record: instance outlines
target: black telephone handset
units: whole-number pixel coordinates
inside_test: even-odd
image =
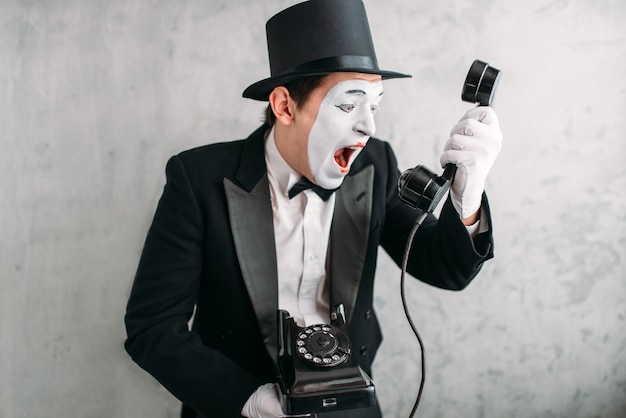
[[[440,177],[424,166],[419,165],[402,173],[398,181],[398,191],[400,199],[412,208],[421,210],[427,213],[432,213],[439,203],[441,199],[449,189],[456,173],[456,165],[448,164]],[[500,71],[484,62],[476,59],[472,64],[465,80],[462,91],[462,101],[476,103],[480,106],[492,106],[497,86],[499,81]]]
[[[398,190],[399,198],[410,207],[423,211],[417,218],[409,234],[402,261],[400,282],[402,306],[410,326],[420,345],[421,359],[421,379],[417,396],[409,417],[413,417],[419,405],[425,382],[425,362],[424,345],[420,335],[411,317],[406,299],[405,285],[408,260],[415,234],[428,215],[433,212],[442,198],[450,188],[456,172],[456,166],[452,164],[447,164],[442,175],[438,176],[426,167],[419,165],[402,173],[398,181]],[[499,79],[500,71],[479,60],[475,60],[469,70],[462,91],[462,101],[476,103],[480,106],[491,106]]]

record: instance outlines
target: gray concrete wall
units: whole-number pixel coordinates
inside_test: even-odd
[[[496,104],[505,138],[504,147],[487,183],[495,221],[496,257],[464,293],[444,292],[413,281],[407,284],[408,297],[427,350],[427,383],[418,417],[620,417],[626,409],[626,169],[626,2],[619,0],[433,1],[365,0],[381,67],[413,73],[414,79],[388,81],[377,133],[394,144],[402,169],[422,163],[434,168],[448,131],[469,107],[459,100],[461,84],[471,60],[481,58],[504,71]],[[171,154],[196,145],[244,137],[259,124],[263,104],[239,98],[244,87],[268,75],[264,36],[264,20],[294,1],[278,0],[194,0],[166,1],[0,0],[0,417],[46,417],[175,417],[179,403],[131,361],[123,351],[123,312],[143,240],[164,181],[164,164]],[[376,301],[386,337],[375,366],[376,383],[387,418],[408,416],[419,381],[419,351],[399,305],[399,271],[383,253],[381,257]]]

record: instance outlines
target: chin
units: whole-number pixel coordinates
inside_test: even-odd
[[[322,187],[330,190],[335,189],[340,187],[349,171],[349,169],[344,173],[340,171],[337,167],[334,167],[333,172],[330,176],[326,173],[323,173],[320,177],[316,177],[317,184]]]

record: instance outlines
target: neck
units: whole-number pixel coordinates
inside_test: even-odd
[[[315,183],[313,176],[308,164],[307,141],[303,141],[301,137],[297,135],[292,126],[288,126],[278,123],[274,127],[274,136],[277,149],[281,156],[293,170]]]

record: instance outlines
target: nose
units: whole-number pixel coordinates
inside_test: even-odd
[[[358,119],[354,127],[354,131],[365,136],[372,137],[375,133],[376,129],[374,115],[370,109],[366,105],[360,111]]]

